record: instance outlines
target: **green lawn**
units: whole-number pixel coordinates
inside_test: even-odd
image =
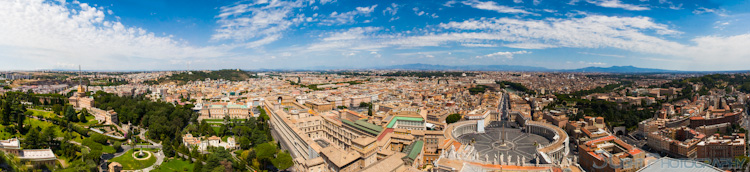
[[[224,119],[203,119],[203,122],[210,122],[214,123],[219,122],[224,122]],[[243,121],[246,119],[230,119],[231,122],[238,121],[242,122]]]
[[[203,119],[204,122],[222,122],[225,120],[223,119]]]
[[[26,127],[33,128],[39,127],[40,128],[43,130],[43,129],[48,127],[55,126],[55,132],[58,137],[64,136],[59,126],[57,126],[50,122],[37,120],[37,119],[30,118],[25,121],[25,123]]]
[[[20,137],[20,135],[15,135],[14,133],[10,133],[5,131],[6,126],[2,125],[0,125],[0,139],[4,140],[9,139],[15,137]]]
[[[217,133],[220,133],[220,128],[222,127],[215,126],[211,126],[212,128],[215,132],[215,133],[219,134]]]
[[[57,117],[57,115],[52,112],[48,111],[39,110],[33,109],[27,109],[27,111],[31,111],[33,112],[33,116],[44,116],[42,117],[48,118]]]
[[[167,162],[162,163],[159,167],[151,171],[158,172],[174,172],[179,171],[192,172],[194,167],[193,163],[189,162],[190,161],[185,161],[178,159],[172,159]]]
[[[123,170],[133,170],[142,169],[148,167],[152,165],[156,162],[156,158],[153,154],[149,159],[141,161],[136,161],[132,155],[134,150],[133,148],[126,153],[109,161],[112,162],[116,162],[120,163],[123,167]],[[154,150],[156,149],[143,149],[146,150],[152,151],[152,155]]]
[[[85,123],[80,122],[76,122],[75,124],[86,127],[93,125],[98,124],[98,122],[99,121],[95,120],[95,117],[91,115],[87,115],[89,116],[86,116],[87,122]]]
[[[102,148],[102,152],[105,153],[107,153],[114,154],[116,151],[113,146],[103,146]]]

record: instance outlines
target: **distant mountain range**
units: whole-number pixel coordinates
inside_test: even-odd
[[[551,69],[543,67],[539,67],[516,65],[440,65],[417,63],[409,64],[377,67],[353,67],[349,66],[345,67],[338,66],[315,66],[300,68],[285,68],[269,69],[265,68],[259,69],[245,69],[249,71],[335,71],[358,70],[426,70],[443,71],[447,70],[464,71],[508,71],[531,72],[571,72],[594,73],[704,73],[727,73],[750,72],[750,70],[724,71],[685,71],[645,68],[630,66],[593,67],[588,67],[576,69]],[[78,70],[55,69],[51,71],[65,71],[74,72]],[[121,71],[124,72],[137,72],[137,70],[133,70],[131,71]],[[116,71],[111,71],[103,70],[107,72],[114,72]],[[83,70],[86,72],[91,72],[89,71]]]
[[[425,64],[418,63],[414,64],[397,65],[378,68],[379,69],[392,69],[415,70],[462,70],[485,71],[552,71],[546,68],[540,67],[523,66],[513,65],[469,65],[457,66],[437,65]]]
[[[577,69],[567,70],[565,71],[574,72],[581,72],[602,73],[668,73],[685,72],[683,71],[665,70],[661,69],[645,68],[640,68],[632,66],[613,66],[609,67],[589,67]]]
[[[577,69],[569,69],[565,70],[559,69],[550,69],[542,67],[537,67],[513,65],[463,65],[459,66],[437,65],[416,63],[416,64],[397,65],[377,68],[375,69],[391,69],[414,70],[462,70],[485,71],[527,71],[550,72],[578,72],[601,73],[671,73],[686,72],[684,71],[679,71],[636,67],[632,66],[623,66],[601,67],[589,67]]]

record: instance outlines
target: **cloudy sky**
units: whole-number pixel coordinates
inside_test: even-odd
[[[347,68],[362,68],[414,63],[453,65],[495,64],[537,66],[558,69],[619,65],[680,70],[750,70],[750,1],[614,0],[462,0],[440,1],[338,0],[259,0],[251,1],[207,0],[80,0],[0,0],[0,70],[73,69],[79,64],[89,70],[153,70],[234,68],[249,69],[303,69],[323,66]]]

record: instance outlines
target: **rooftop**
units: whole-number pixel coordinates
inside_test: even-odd
[[[425,143],[421,140],[419,140],[410,145],[405,149],[404,148],[405,152],[407,150],[409,151],[404,153],[408,153],[406,157],[408,157],[411,161],[415,160],[418,155],[422,152],[422,148],[424,144]]]
[[[392,128],[394,124],[395,126],[395,121],[401,120],[404,121],[424,121],[424,119],[415,117],[403,117],[397,116],[392,118],[386,127],[387,128]]]
[[[21,159],[27,159],[31,160],[40,159],[56,159],[56,157],[52,150],[50,149],[26,149],[28,150],[24,150],[21,152],[21,156],[18,157]]]
[[[360,158],[360,157],[357,153],[353,152],[346,152],[342,150],[338,149],[333,146],[329,146],[329,147],[324,148],[321,150],[321,154],[325,155],[329,161],[330,161],[336,165],[336,166],[341,167],[347,166],[349,164]]]

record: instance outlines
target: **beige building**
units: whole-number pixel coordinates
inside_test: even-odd
[[[244,105],[229,104],[223,103],[214,103],[212,104],[206,105],[201,108],[198,120],[207,119],[223,119],[228,116],[230,119],[247,119],[252,116],[254,116],[253,113],[248,106]]]
[[[16,156],[23,162],[28,162],[36,168],[38,168],[43,165],[50,167],[55,167],[57,160],[56,156],[51,149],[22,149],[20,146],[20,141],[14,138],[12,139],[4,140],[0,140],[0,150],[5,152]]]
[[[318,112],[326,112],[334,109],[336,107],[331,103],[326,101],[318,100],[307,100],[304,105],[309,108]]]
[[[85,96],[86,91],[84,87],[85,86],[79,85],[78,87],[78,91],[72,96],[68,99],[70,104],[74,107],[77,108],[91,108],[94,104],[94,99],[90,97]]]

